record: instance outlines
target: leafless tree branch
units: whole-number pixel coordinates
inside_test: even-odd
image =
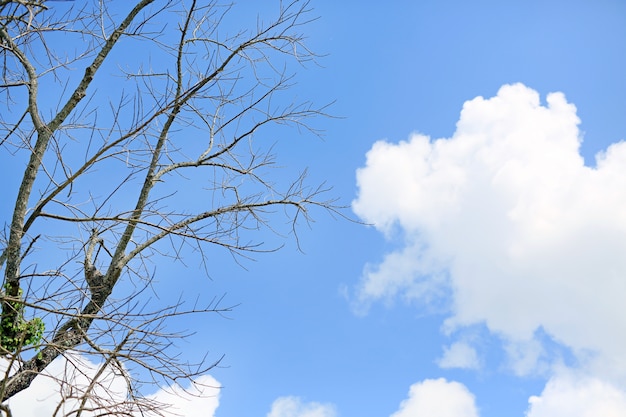
[[[6,401],[29,387],[36,376],[56,378],[59,388],[58,415],[135,415],[141,411],[161,412],[164,407],[140,395],[138,381],[159,384],[193,380],[215,366],[222,357],[188,362],[176,353],[173,341],[190,335],[169,330],[169,320],[189,314],[225,314],[231,310],[220,296],[201,303],[185,299],[163,307],[151,296],[156,258],[186,260],[192,252],[200,254],[199,262],[207,266],[206,253],[213,247],[240,256],[279,249],[254,239],[260,229],[280,234],[295,233],[300,219],[309,222],[314,208],[340,213],[333,199],[326,198],[327,188],[308,185],[305,170],[289,182],[272,172],[276,164],[272,146],[279,136],[304,132],[318,134],[309,124],[310,118],[325,115],[325,108],[285,100],[283,95],[294,87],[292,63],[299,65],[316,59],[299,31],[312,21],[308,1],[296,0],[281,5],[271,21],[258,20],[251,30],[230,32],[222,26],[233,6],[198,0],[138,0],[131,5],[114,2],[68,2],[62,5],[43,0],[0,0],[0,105],[0,157],[25,161],[25,168],[13,194],[14,206],[0,253],[0,264],[4,277],[0,300],[0,352],[9,364],[0,382],[1,413],[12,415]],[[125,398],[109,398],[102,392],[112,374],[125,381]],[[52,376],[45,372],[56,358],[66,359],[68,374]],[[100,365],[91,374],[81,370],[80,355],[100,358]],[[275,221],[285,215],[289,225],[284,229]],[[87,384],[73,383],[87,377]]]

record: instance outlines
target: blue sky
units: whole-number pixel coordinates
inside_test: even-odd
[[[305,27],[310,48],[325,56],[315,65],[297,69],[297,85],[290,94],[319,103],[335,102],[330,113],[341,117],[315,120],[315,126],[326,131],[323,139],[308,137],[279,141],[275,148],[280,163],[289,173],[308,166],[312,182],[326,181],[348,209],[345,213],[372,226],[333,218],[323,211],[314,213],[316,223],[300,229],[301,254],[290,237],[279,252],[257,256],[238,265],[225,253],[206,278],[196,265],[158,264],[159,279],[165,294],[172,293],[171,281],[189,283],[183,294],[225,295],[225,304],[239,304],[227,317],[205,317],[176,325],[198,331],[182,348],[188,355],[226,356],[210,376],[224,388],[210,400],[194,399],[180,407],[213,410],[216,417],[260,416],[277,417],[393,417],[426,416],[458,417],[553,416],[626,415],[626,324],[623,300],[626,293],[626,215],[626,146],[620,143],[626,135],[626,3],[619,1],[396,1],[392,2],[312,0],[318,20]],[[256,15],[273,16],[277,2],[267,0],[262,5],[243,1],[233,7],[232,21],[254,27]]]

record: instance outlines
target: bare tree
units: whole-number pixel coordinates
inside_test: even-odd
[[[0,0],[0,50],[2,61],[0,128],[2,164],[24,170],[4,180],[3,201],[15,204],[5,224],[0,263],[4,276],[1,298],[0,351],[7,364],[0,382],[1,412],[11,415],[7,400],[27,388],[38,375],[57,378],[63,396],[55,415],[134,415],[138,413],[158,413],[162,408],[139,395],[138,382],[161,384],[193,379],[209,370],[220,358],[190,362],[172,348],[172,339],[187,336],[182,333],[168,333],[167,319],[187,314],[220,313],[230,309],[218,298],[192,302],[185,300],[156,308],[151,303],[151,283],[156,273],[153,259],[171,258],[172,262],[181,261],[181,253],[194,254],[209,272],[216,256],[227,252],[239,257],[251,252],[276,250],[253,239],[256,231],[287,224],[289,233],[300,219],[308,221],[312,206],[335,211],[334,201],[324,199],[325,188],[307,186],[304,173],[289,181],[271,172],[274,162],[272,147],[284,124],[299,127],[286,132],[315,131],[306,124],[309,117],[323,114],[324,109],[282,98],[293,85],[289,62],[307,63],[316,57],[304,45],[300,27],[310,22],[308,1],[278,3],[273,21],[258,20],[253,30],[224,33],[231,7],[207,0],[142,0],[134,2],[93,1]],[[80,386],[81,357],[99,358],[101,367]],[[54,360],[64,356],[74,375],[62,377],[45,373]],[[113,396],[106,382],[115,374],[127,382],[123,396]]]

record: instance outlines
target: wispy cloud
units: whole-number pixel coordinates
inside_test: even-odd
[[[444,348],[443,356],[437,361],[438,365],[443,368],[479,369],[480,363],[476,350],[466,342],[459,341],[453,343],[448,347]]]

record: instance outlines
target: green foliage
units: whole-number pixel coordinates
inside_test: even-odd
[[[15,314],[9,315],[5,315],[0,324],[0,346],[6,351],[14,353],[24,346],[36,346],[40,345],[45,327],[42,319],[38,317],[28,321],[24,319],[24,304],[19,300],[9,301],[8,304]],[[21,287],[18,292],[18,296],[21,300],[22,292]],[[5,291],[9,293],[8,282],[5,286]]]

